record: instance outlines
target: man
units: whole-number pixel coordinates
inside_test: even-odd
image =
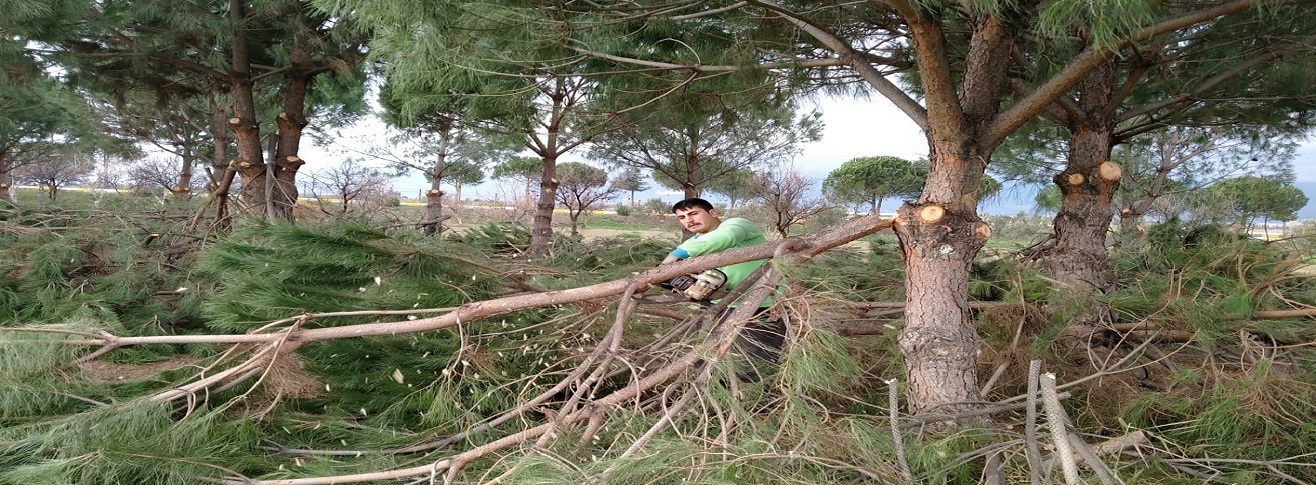
[[[723,220],[709,202],[700,198],[690,198],[673,204],[672,210],[681,226],[695,235],[683,242],[664,259],[662,265],[692,257],[758,244],[766,241],[762,231],[755,223],[743,218],[730,218]],[[746,326],[735,344],[740,352],[752,358],[747,367],[737,372],[739,379],[745,382],[757,382],[761,377],[756,367],[759,363],[776,364],[785,336],[785,323],[780,319],[773,319],[767,314],[773,300],[769,298],[761,304],[752,321]],[[749,275],[764,264],[767,260],[754,260],[717,268],[726,275],[725,289],[733,290],[742,284]],[[682,275],[671,280],[667,285],[682,292],[695,282],[692,276]],[[719,322],[724,321],[738,302],[718,317]]]

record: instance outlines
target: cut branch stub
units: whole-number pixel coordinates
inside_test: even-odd
[[[975,224],[975,232],[980,239],[984,241],[988,240],[992,234],[992,230],[987,223],[980,221]]]
[[[1111,161],[1107,160],[1098,166],[1098,175],[1104,182],[1114,182],[1119,181],[1122,175],[1122,170],[1119,165]]]
[[[919,210],[918,215],[921,221],[926,224],[931,224],[939,221],[945,216],[945,209],[939,206],[933,205],[928,205]]]
[[[429,197],[437,197],[442,195],[442,191],[438,189],[430,189],[425,193]]]
[[[229,124],[236,126],[241,124],[241,119],[237,117],[234,117],[229,119]]]
[[[1072,173],[1066,177],[1066,181],[1069,185],[1074,186],[1078,186],[1083,184],[1086,178],[1081,174],[1076,173]]]

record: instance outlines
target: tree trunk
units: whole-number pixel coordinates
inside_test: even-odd
[[[981,401],[977,379],[977,368],[980,340],[969,314],[967,301],[970,265],[983,245],[989,232],[976,213],[976,198],[970,203],[962,203],[965,194],[972,194],[983,169],[973,168],[972,157],[934,153],[933,169],[928,184],[941,184],[940,188],[926,191],[918,203],[905,203],[898,211],[896,230],[906,268],[906,323],[898,338],[907,370],[909,405],[913,413],[953,412],[971,407]]]
[[[232,62],[230,68],[230,85],[234,116],[228,120],[235,137],[237,150],[236,171],[242,182],[240,193],[242,206],[260,214],[268,214],[268,201],[264,190],[267,172],[260,140],[260,131],[257,119],[253,93],[254,83],[250,74],[250,57],[245,27],[245,0],[229,0],[229,19],[236,24],[232,47]]]
[[[1053,177],[1062,192],[1062,205],[1052,223],[1057,243],[1044,256],[1052,277],[1070,289],[1081,294],[1087,294],[1104,287],[1107,281],[1108,257],[1105,241],[1113,214],[1112,198],[1120,177],[1118,165],[1108,160],[1111,143],[1111,132],[1107,130],[1091,130],[1082,127],[1071,135],[1071,151],[1066,169]]]
[[[431,172],[430,183],[431,187],[426,193],[426,204],[424,214],[425,223],[421,226],[425,235],[432,235],[440,233],[442,229],[440,220],[442,216],[442,198],[441,183],[446,167],[446,153],[448,137],[448,131],[442,131],[440,137],[440,144],[436,160]]]
[[[259,128],[255,120],[254,104],[251,100],[252,85],[250,81],[234,82],[234,117],[229,120],[235,137],[237,157],[235,169],[241,180],[240,195],[242,206],[262,215],[266,214],[267,197],[264,189],[266,176],[263,150],[261,146]]]
[[[226,122],[227,107],[232,103],[223,104],[210,114],[209,126],[212,139],[212,150],[210,158],[209,179],[206,189],[208,193],[214,194],[221,184],[221,180],[225,178],[223,171],[227,170],[228,164],[228,128]],[[216,176],[216,170],[220,172]]]
[[[305,104],[309,83],[314,75],[310,68],[311,58],[304,47],[293,47],[292,52],[292,65],[286,76],[286,88],[283,101],[283,111],[277,116],[278,132],[278,143],[273,161],[275,178],[268,213],[271,217],[289,220],[293,219],[293,208],[296,204],[299,195],[296,183],[296,176],[300,167],[305,163],[299,156],[300,141],[308,121],[305,110]]]
[[[14,188],[12,169],[9,161],[5,159],[4,155],[0,153],[0,201],[6,202],[10,204],[14,202],[13,194]]]
[[[1113,142],[1114,117],[1111,105],[1116,83],[1114,61],[1109,61],[1080,82],[1078,107],[1081,114],[1070,123],[1070,149],[1066,169],[1052,178],[1062,192],[1062,204],[1052,224],[1057,242],[1045,255],[1051,276],[1073,291],[1085,295],[1106,286],[1108,257],[1105,241],[1113,215],[1112,200],[1121,176],[1121,168],[1109,159]]]
[[[982,403],[976,374],[981,341],[968,311],[969,267],[991,232],[976,214],[980,186],[990,155],[1000,141],[989,134],[1007,89],[1006,77],[1016,32],[999,18],[984,18],[974,26],[960,85],[956,87],[955,73],[947,63],[945,35],[934,21],[909,14],[909,23],[926,97],[926,131],[930,152],[929,173],[919,200],[900,206],[895,227],[906,269],[906,322],[897,339],[906,364],[909,409],[914,413],[953,412],[975,408]]]
[[[194,148],[190,142],[183,142],[178,184],[170,190],[175,198],[184,199],[191,196],[191,187],[193,175]]]
[[[556,204],[556,192],[559,182],[556,177],[556,154],[543,157],[543,172],[540,184],[540,191],[533,219],[531,244],[527,251],[531,256],[539,256],[546,255],[550,252],[553,237],[552,224],[552,218]]]
[[[1125,251],[1137,251],[1141,246],[1143,235],[1141,228],[1143,220],[1143,214],[1138,214],[1127,208],[1121,211],[1119,222],[1120,226],[1118,243],[1121,249]]]

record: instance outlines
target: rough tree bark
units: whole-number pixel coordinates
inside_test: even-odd
[[[977,379],[977,365],[980,341],[970,315],[967,300],[970,265],[991,232],[976,214],[979,187],[990,156],[999,141],[992,126],[1007,88],[1006,72],[1017,31],[999,17],[987,17],[976,23],[960,87],[956,89],[943,32],[936,21],[911,10],[902,13],[910,27],[927,97],[926,115],[931,164],[923,192],[917,202],[904,204],[898,211],[896,230],[906,267],[906,323],[897,340],[906,361],[909,404],[914,413],[955,412],[981,401]]]
[[[439,135],[438,148],[435,163],[431,170],[430,177],[430,188],[426,193],[426,206],[422,226],[424,234],[429,235],[439,234],[442,230],[441,220],[442,216],[442,196],[441,183],[447,165],[446,161],[451,131],[445,128],[438,131]]]
[[[229,121],[236,143],[237,158],[232,167],[241,178],[242,185],[240,193],[243,207],[264,209],[267,204],[265,189],[266,170],[253,94],[254,82],[251,75],[250,55],[246,29],[243,27],[246,14],[245,0],[229,0],[229,19],[236,25],[233,39],[229,77],[233,116]]]
[[[556,204],[556,192],[559,182],[556,176],[556,154],[543,157],[543,172],[540,184],[540,189],[532,224],[532,240],[527,252],[532,255],[545,255],[550,252],[553,241],[552,218]],[[556,138],[550,132],[550,139]]]
[[[242,182],[241,195],[243,205],[270,219],[292,219],[297,198],[296,175],[304,162],[299,156],[300,141],[308,122],[305,103],[311,80],[317,75],[330,70],[328,65],[314,63],[305,45],[294,45],[290,47],[291,64],[283,73],[285,81],[282,111],[277,118],[277,133],[273,139],[268,164],[263,155],[253,95],[254,82],[251,72],[248,31],[242,24],[246,13],[244,0],[229,0],[229,17],[236,25],[232,45],[232,60],[229,73],[234,115],[229,121],[237,143],[237,170]]]
[[[1112,59],[1088,76],[1079,84],[1078,114],[1070,119],[1070,152],[1065,170],[1055,175],[1053,181],[1061,188],[1062,206],[1052,222],[1056,240],[1044,257],[1052,277],[1079,294],[1087,294],[1105,287],[1108,253],[1105,245],[1106,235],[1113,216],[1112,200],[1120,178],[1120,167],[1109,160],[1112,145],[1115,117],[1111,104],[1116,85],[1115,63]]]
[[[570,80],[556,77],[553,89],[549,96],[552,102],[551,112],[545,125],[546,135],[542,141],[536,138],[534,142],[539,145],[529,147],[541,156],[543,167],[538,198],[532,224],[531,241],[527,253],[532,256],[542,256],[550,253],[553,241],[552,218],[556,203],[556,192],[558,185],[556,174],[556,162],[560,155],[585,140],[564,144],[562,137],[568,110],[576,106],[579,86],[572,85]]]
[[[272,162],[274,179],[271,200],[267,201],[267,213],[272,218],[293,219],[293,209],[299,196],[296,181],[298,170],[306,162],[299,156],[300,142],[305,128],[309,123],[306,113],[305,103],[311,79],[327,68],[313,66],[309,52],[302,46],[294,46],[291,50],[292,65],[285,73],[286,87],[283,96],[283,109],[276,119],[278,130],[278,142]]]

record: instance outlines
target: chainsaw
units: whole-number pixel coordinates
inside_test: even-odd
[[[723,296],[726,292],[723,288],[727,280],[725,273],[717,269],[710,269],[697,274],[681,275],[659,284],[660,288],[670,289],[670,293],[655,295],[647,295],[641,299],[647,302],[663,303],[687,301],[692,302],[705,302]]]

